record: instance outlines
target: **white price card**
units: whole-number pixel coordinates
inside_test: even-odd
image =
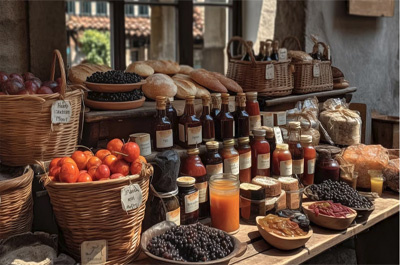
[[[279,61],[282,61],[287,60],[288,56],[287,55],[287,49],[285,48],[280,48],[278,51],[279,57]]]
[[[271,64],[267,64],[266,66],[265,79],[274,79],[274,66],[271,62]]]
[[[122,208],[125,212],[126,211],[132,210],[137,208],[141,205],[143,197],[141,189],[139,185],[137,184],[132,184],[127,186],[126,186],[121,189],[121,200]]]
[[[274,129],[275,139],[276,144],[280,144],[283,143],[283,138],[281,133],[281,129],[278,127],[276,126],[272,129]]]
[[[72,114],[72,110],[70,101],[66,100],[57,100],[52,104],[51,111],[51,120],[53,124],[68,123],[70,122]]]
[[[107,260],[108,251],[107,242],[106,240],[97,240],[93,241],[86,241],[82,242],[81,247],[81,261],[82,265],[96,265],[105,264]]]
[[[320,67],[319,63],[317,63],[313,65],[313,77],[320,77]]]

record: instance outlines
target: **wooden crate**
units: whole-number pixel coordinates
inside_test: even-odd
[[[378,113],[372,113],[372,140],[374,144],[380,144],[385,147],[391,149],[399,149],[399,117],[390,116],[377,114]]]

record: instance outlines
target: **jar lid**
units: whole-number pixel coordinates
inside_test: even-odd
[[[249,98],[254,99],[252,98],[257,98],[258,93],[256,92],[246,92],[246,96]]]
[[[223,98],[229,98],[230,95],[227,93],[222,93],[221,96]]]
[[[211,93],[211,97],[221,97],[221,93]]]
[[[326,154],[336,155],[340,153],[341,151],[341,149],[335,146],[327,145],[319,145],[315,147],[316,151],[321,154],[323,153]]]
[[[178,193],[178,187],[176,187],[176,189],[170,192],[155,192],[155,190],[152,190],[152,194],[157,197],[160,198],[168,198],[174,196],[176,196]]]
[[[219,143],[216,141],[210,141],[206,142],[206,148],[211,150],[218,149],[219,147]]]
[[[165,109],[166,107],[166,97],[162,96],[157,96],[156,99],[156,108],[159,109]]]
[[[258,129],[255,129],[252,131],[254,136],[265,136],[266,134],[266,130],[260,128],[256,128]]]
[[[250,183],[241,183],[240,186],[240,195],[245,198],[252,200],[264,200],[265,198],[265,188],[262,187],[262,186]]]
[[[278,144],[276,145],[276,149],[283,150],[288,150],[288,144],[282,143],[283,144]]]
[[[250,141],[249,137],[241,137],[239,138],[238,139],[238,143],[241,144],[248,144]]]
[[[303,143],[312,143],[312,136],[310,135],[301,135],[301,137],[300,142]]]
[[[266,137],[269,138],[273,138],[275,136],[274,131],[274,129],[270,127],[266,126],[264,126],[260,127],[266,131]]]
[[[209,104],[210,102],[210,96],[209,95],[205,95],[201,97],[202,99],[202,104],[205,105]]]
[[[192,149],[188,149],[187,152],[188,155],[198,155],[199,153],[199,149],[197,148],[190,148]]]
[[[179,187],[190,187],[194,185],[196,180],[195,179],[195,178],[188,176],[184,176],[177,178],[177,183]]]
[[[234,139],[228,139],[223,141],[223,145],[224,147],[227,146],[233,146],[235,142],[234,143]]]
[[[290,121],[288,124],[289,129],[299,129],[301,128],[300,123],[299,121]]]

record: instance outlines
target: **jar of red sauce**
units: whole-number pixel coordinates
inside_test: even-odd
[[[251,182],[251,168],[252,164],[251,153],[251,148],[249,144],[249,137],[240,137],[242,138],[238,138],[238,148],[237,150],[239,154],[239,177],[240,183],[246,182],[249,183]]]
[[[258,175],[263,176],[270,176],[270,146],[268,142],[265,138],[266,134],[266,130],[262,129],[254,129],[253,132],[254,138],[251,143],[252,161],[252,178]]]
[[[239,176],[239,154],[235,148],[234,147],[234,141],[233,139],[223,140],[223,148],[220,152],[220,154],[223,160],[224,168],[224,173],[228,173]]]
[[[275,150],[273,154],[273,175],[276,176],[291,176],[292,174],[292,158],[291,154],[289,150],[288,144],[277,144]]]
[[[301,142],[304,152],[304,172],[303,177],[301,180],[304,186],[310,185],[314,183],[314,175],[315,169],[316,155],[316,151],[312,144],[312,136],[308,135],[301,135]]]
[[[213,175],[219,174],[223,173],[223,160],[221,156],[218,152],[219,147],[219,143],[215,141],[210,141],[206,143],[206,147],[207,151],[204,158],[204,164],[205,164],[208,177],[210,177]]]
[[[249,117],[250,131],[261,127],[261,120],[259,104],[257,100],[257,92],[247,92],[246,95],[247,99],[246,106],[246,112],[248,113]]]
[[[317,148],[318,157],[316,162],[315,171],[314,182],[315,184],[319,184],[323,182],[325,180],[330,179],[334,181],[339,181],[340,173],[340,166],[338,162],[333,158],[332,157],[331,151],[329,149]]]
[[[292,174],[297,175],[297,176],[301,180],[304,172],[304,152],[303,147],[302,147],[300,142],[301,130],[300,122],[296,121],[291,121],[288,125],[289,129],[288,134],[288,138],[289,150],[292,156]]]

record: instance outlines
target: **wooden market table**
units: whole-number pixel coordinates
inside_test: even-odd
[[[366,230],[392,216],[399,213],[399,194],[392,192],[385,192],[382,197],[375,200],[375,209],[371,214],[366,222],[349,227],[346,231],[336,231],[322,228],[313,224],[312,223],[313,235],[303,248],[289,251],[281,251],[270,246],[260,235],[255,225],[249,225],[242,222],[239,232],[235,235],[239,240],[248,244],[247,251],[240,257],[232,259],[229,264],[241,264],[245,265],[266,264],[300,264],[342,242]],[[142,253],[137,260],[133,264],[155,264]],[[373,239],[378,241],[384,243],[383,239]],[[377,242],[371,242],[371,244],[377,244]],[[398,256],[398,253],[391,253]]]

